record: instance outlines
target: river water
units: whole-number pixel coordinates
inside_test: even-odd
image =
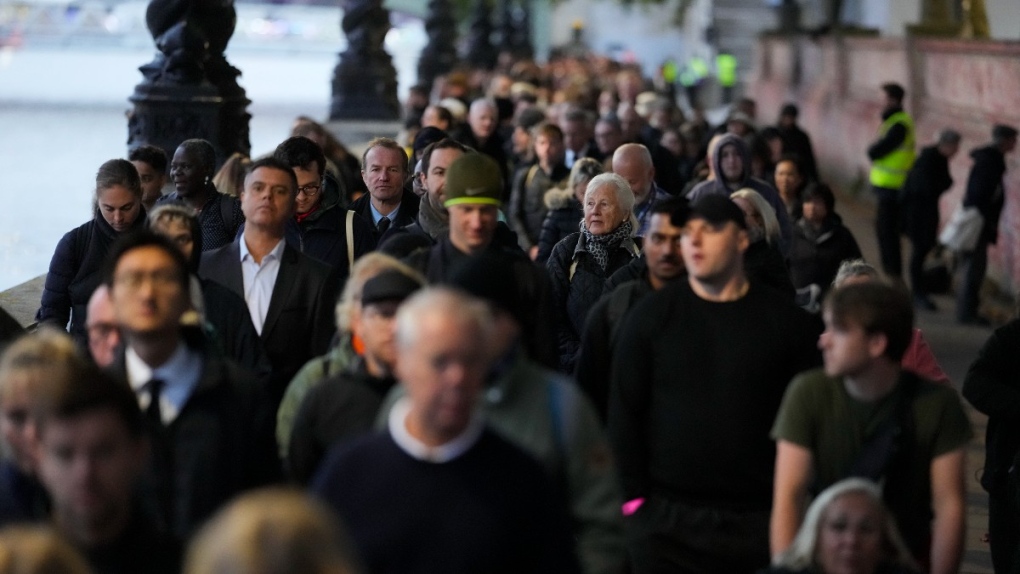
[[[0,291],[45,273],[55,246],[63,234],[91,218],[90,205],[96,168],[106,160],[126,155],[127,128],[125,112],[131,107],[127,99],[142,76],[136,69],[153,58],[154,47],[137,38],[120,46],[107,43],[28,43],[24,48],[0,48],[0,282]],[[294,116],[303,114],[322,119],[328,112],[331,79],[339,48],[329,45],[274,41],[269,47],[249,38],[227,51],[228,61],[243,71],[239,81],[252,101],[250,131],[253,156],[269,152],[287,136]],[[414,68],[425,38],[420,23],[410,22],[388,35],[387,46],[398,70],[401,95],[414,81]],[[300,16],[311,21],[340,23],[337,9],[307,9]]]

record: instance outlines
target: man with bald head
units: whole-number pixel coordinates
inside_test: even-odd
[[[657,202],[670,196],[655,183],[655,170],[650,152],[644,145],[633,143],[620,145],[613,154],[612,161],[612,171],[626,180],[630,186],[635,196],[634,214],[638,221],[637,236],[644,236],[647,228],[652,206]]]
[[[94,292],[87,305],[87,313],[86,328],[88,335],[88,344],[89,352],[95,363],[102,368],[109,366],[114,361],[116,349],[120,345],[121,339],[107,285],[100,285]]]

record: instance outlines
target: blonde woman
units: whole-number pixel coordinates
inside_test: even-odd
[[[919,571],[900,534],[895,521],[883,502],[881,490],[873,482],[859,478],[848,478],[832,485],[820,494],[807,510],[804,521],[790,547],[775,559],[773,567],[767,570],[767,574],[910,574]]]
[[[745,272],[752,281],[761,283],[794,297],[794,289],[786,263],[780,249],[781,236],[779,223],[774,209],[758,192],[750,188],[743,188],[731,194],[731,198],[745,214],[750,243],[744,255],[744,264]]]

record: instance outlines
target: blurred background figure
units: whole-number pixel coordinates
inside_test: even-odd
[[[299,492],[282,489],[267,489],[253,492],[238,498],[212,518],[199,532],[188,547],[184,574],[358,574],[362,571],[348,535],[331,513],[320,504]]]
[[[48,498],[38,480],[34,445],[37,434],[35,413],[41,399],[51,394],[52,387],[70,376],[76,365],[80,366],[86,361],[72,340],[64,332],[48,327],[43,327],[11,344],[0,359],[0,434],[2,438],[3,458],[0,462],[0,526],[16,522],[42,522],[48,518]]]
[[[804,522],[789,549],[776,558],[773,565],[761,573],[776,574],[810,573],[817,574],[907,574],[919,571],[903,541],[894,519],[883,504],[881,492],[875,484],[864,479],[849,478],[832,485],[817,497],[807,510]]]
[[[212,181],[217,190],[224,194],[234,197],[239,197],[240,193],[243,189],[244,179],[247,173],[248,168],[251,164],[251,159],[246,155],[239,153],[233,153],[217,172]]]
[[[7,573],[28,574],[88,574],[92,572],[83,558],[54,532],[47,528],[22,526],[13,526],[0,530],[0,571]]]

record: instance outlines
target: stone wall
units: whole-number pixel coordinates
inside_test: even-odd
[[[942,198],[941,209],[944,222],[961,199],[971,162],[969,150],[988,143],[992,124],[1002,122],[1020,126],[1020,42],[991,42],[914,38],[898,39],[867,37],[822,38],[770,36],[759,39],[748,93],[758,101],[759,119],[771,122],[784,102],[793,100],[801,106],[801,123],[812,136],[823,176],[845,193],[865,193],[869,165],[865,150],[880,127],[881,97],[880,85],[891,80],[903,84],[908,91],[906,107],[916,120],[919,146],[932,144],[939,130],[949,126],[963,134],[963,147],[950,165],[956,185]],[[1000,242],[991,252],[990,274],[1008,293],[1015,294],[1020,286],[1020,151],[1007,156],[1008,172],[1006,178],[1007,201],[1000,227]]]

